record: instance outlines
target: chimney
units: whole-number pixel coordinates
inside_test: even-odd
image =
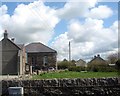
[[[99,53],[97,56],[98,57],[100,57]]]
[[[96,55],[93,57],[96,58]]]
[[[14,42],[15,40],[15,38],[11,38],[11,41]]]
[[[8,34],[6,29],[4,33],[4,38],[8,38]]]

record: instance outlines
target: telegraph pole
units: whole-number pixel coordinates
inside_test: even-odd
[[[71,45],[69,40],[69,63],[71,60]]]

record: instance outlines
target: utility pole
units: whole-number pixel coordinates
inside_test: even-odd
[[[69,63],[71,60],[71,45],[69,40]]]

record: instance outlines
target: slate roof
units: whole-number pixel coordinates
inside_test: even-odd
[[[51,52],[58,53],[56,51],[49,47],[39,42],[35,42],[37,43],[31,43],[26,46],[25,47],[27,53],[34,53],[47,52]]]
[[[96,61],[107,62],[105,60],[98,55],[99,56],[95,56],[89,63]]]

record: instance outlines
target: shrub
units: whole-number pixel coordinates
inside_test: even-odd
[[[67,69],[70,65],[71,64],[67,61],[61,61],[63,62],[59,62],[58,65],[58,69]]]
[[[109,65],[106,69],[106,72],[117,72],[117,69],[115,67],[111,67]]]
[[[63,61],[59,62],[58,63],[58,69],[67,69],[72,66],[75,66],[74,61],[72,61],[70,62],[65,59]]]
[[[85,71],[85,67],[79,66],[72,66],[67,69],[70,71],[77,71],[75,72]]]
[[[118,70],[114,67],[113,67],[106,65],[90,65],[87,67],[87,71],[100,72],[116,72]]]
[[[118,75],[120,75],[120,59],[118,59],[118,61],[116,63],[116,68],[118,71]]]

